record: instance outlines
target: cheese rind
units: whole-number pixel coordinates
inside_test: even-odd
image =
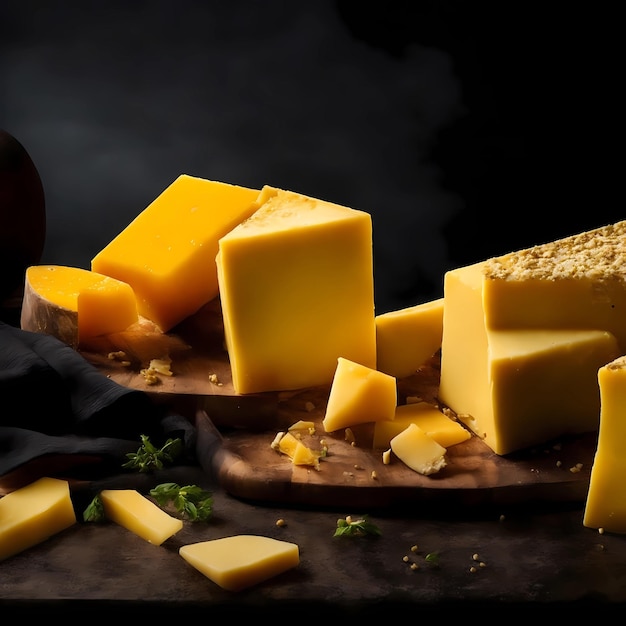
[[[40,543],[75,524],[76,518],[70,495],[68,481],[45,477],[0,498],[0,561],[19,553]]]
[[[359,424],[381,420],[389,420],[394,418],[397,404],[397,388],[396,379],[392,376],[342,357],[338,357],[336,365],[336,370],[331,386],[325,414],[322,425],[326,432],[333,432],[337,430]]]
[[[589,487],[585,505],[583,521],[584,526],[621,534],[626,533],[626,484],[624,477],[626,470],[626,459],[624,455],[624,445],[626,441],[626,422],[624,418],[624,407],[626,407],[626,357],[622,356],[598,369],[598,379],[601,401],[600,421],[597,446],[591,470]]]
[[[390,440],[390,447],[393,453],[404,463],[413,470],[423,475],[430,475],[438,472],[446,466],[446,448],[442,446],[426,433],[415,423],[411,423],[402,431]]]
[[[99,492],[106,517],[154,545],[160,545],[183,528],[183,521],[170,515],[136,490],[130,489],[110,489]]]
[[[240,394],[296,389],[329,384],[332,380],[338,356],[343,356],[371,367],[376,366],[376,336],[374,306],[371,216],[364,212],[284,190],[264,186],[259,199],[260,207],[253,216],[220,239],[217,263],[226,342],[235,390]]]
[[[192,566],[223,589],[236,592],[263,582],[299,565],[299,548],[297,544],[262,536],[250,535],[236,535],[182,546],[179,550],[180,556]]]
[[[431,357],[438,351],[441,346],[443,331],[443,309],[444,299],[440,299],[381,314],[376,316],[377,369],[398,378],[403,378],[413,374]]]
[[[91,270],[128,282],[136,293],[139,313],[159,326],[162,331],[166,332],[218,295],[217,271],[215,263],[219,239],[256,210],[257,190],[182,174],[177,178],[124,229],[92,259]]]
[[[104,275],[80,268],[55,265],[43,265],[26,268],[25,283],[20,325],[21,329],[53,335],[74,348],[96,337],[124,331],[138,321],[138,315],[135,295],[129,284]]]

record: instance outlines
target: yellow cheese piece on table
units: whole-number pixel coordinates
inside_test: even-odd
[[[626,442],[626,422],[624,418],[626,403],[626,357],[622,356],[598,369],[598,375],[601,403],[600,419],[597,448],[593,462],[584,513],[583,522],[586,527],[594,528],[622,534],[626,533],[626,482],[624,478],[626,471],[626,458],[624,454],[624,446]]]
[[[336,369],[330,390],[328,401],[322,425],[326,432],[331,432],[358,424],[394,419],[397,402],[397,390],[396,379],[392,376],[342,357],[338,357],[336,365]]]
[[[138,321],[138,315],[135,295],[130,285],[105,275],[75,267],[52,265],[42,265],[26,268],[24,295],[21,316],[21,327],[25,330],[53,335],[75,348],[90,339],[100,336],[123,331]]]
[[[19,553],[40,543],[75,524],[76,518],[67,481],[45,477],[0,498],[0,561]]]
[[[445,448],[455,445],[470,438],[472,434],[462,424],[448,417],[436,407],[426,402],[418,402],[410,404],[396,406],[394,419],[377,421],[374,425],[373,444],[373,449],[389,449],[391,439],[408,427],[409,424],[414,423],[420,427],[423,431]]]
[[[128,282],[136,292],[139,314],[157,324],[162,331],[166,332],[218,295],[217,270],[215,264],[219,238],[251,215],[256,209],[257,190],[182,174],[172,183],[123,230],[91,260],[91,270]]]
[[[390,441],[391,450],[402,462],[415,471],[423,475],[430,475],[436,473],[446,466],[446,448],[438,443],[418,426],[412,423]]]
[[[398,378],[403,378],[413,374],[430,358],[440,349],[443,335],[443,310],[444,298],[381,314],[376,315],[377,369]]]
[[[150,500],[134,489],[111,489],[101,491],[100,496],[106,517],[154,545],[160,545],[183,528],[183,521],[170,515]]]
[[[276,188],[264,187],[259,199],[260,207],[253,216],[220,239],[217,260],[219,284],[226,339],[235,391],[242,394],[295,389],[331,384],[338,356],[343,356],[370,367],[376,367],[376,339],[373,280],[372,221],[368,213]]]
[[[179,550],[180,556],[192,566],[222,588],[231,591],[239,591],[265,581],[299,565],[299,548],[297,544],[262,536],[250,535],[236,535],[182,546]]]
[[[286,432],[281,438],[278,444],[279,451],[290,457],[294,465],[304,465],[318,467],[319,463],[320,453],[314,451],[289,432]]]

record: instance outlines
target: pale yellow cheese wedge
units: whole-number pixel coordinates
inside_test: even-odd
[[[235,391],[242,394],[302,388],[330,384],[339,355],[374,368],[376,364],[376,337],[373,282],[372,221],[368,213],[288,191],[265,186],[259,198],[260,207],[255,214],[220,239],[217,260],[219,285],[226,339]]]
[[[8,558],[40,543],[75,524],[76,518],[70,495],[68,481],[45,477],[0,498],[0,561]]]
[[[591,470],[590,481],[584,512],[583,524],[588,527],[622,534],[626,533],[626,459],[624,452],[624,446],[626,442],[626,421],[623,416],[626,405],[626,357],[622,356],[597,370],[601,401],[600,421],[597,447]]]
[[[444,298],[435,300],[398,310],[376,315],[377,369],[398,378],[403,378],[413,374],[430,358],[440,349],[443,335],[443,310]]]
[[[299,565],[299,548],[297,544],[262,536],[250,535],[236,535],[182,546],[179,550],[180,556],[192,566],[212,581],[224,589],[236,592],[263,582]]]
[[[106,517],[154,545],[160,545],[183,528],[183,521],[170,515],[136,490],[128,489],[101,490],[100,495]]]
[[[414,471],[423,475],[430,475],[438,472],[446,466],[446,448],[438,443],[418,426],[412,423],[390,440],[390,447],[394,455]]]
[[[20,324],[22,329],[34,332],[39,332],[53,335],[74,348],[96,337],[123,331],[138,321],[138,314],[135,295],[131,287],[126,283],[95,272],[75,267],[52,265],[42,265],[26,268],[24,293]]]
[[[285,432],[278,443],[278,450],[282,453],[290,457],[294,465],[303,465],[315,467],[319,467],[320,453],[313,450],[292,434],[289,432]]]
[[[483,297],[485,262],[446,272],[444,283],[444,328],[442,347],[439,401],[452,409],[464,423],[498,454],[506,454],[565,435],[597,430],[600,410],[597,369],[622,354],[619,342],[612,333],[599,329],[523,329],[495,330],[488,327],[490,309],[486,309]],[[577,303],[564,301],[563,307],[574,307]],[[530,299],[526,308],[532,308],[534,300]]]
[[[162,331],[166,332],[218,295],[217,270],[215,264],[219,238],[251,215],[256,209],[257,190],[182,174],[177,178],[124,229],[92,259],[91,270],[128,282],[136,293],[139,313],[159,326]]]
[[[326,432],[331,432],[354,425],[394,418],[397,404],[397,386],[395,377],[342,357],[338,357],[336,365],[336,369],[330,390],[328,401],[322,425]]]
[[[373,449],[389,449],[391,439],[408,427],[409,424],[414,423],[420,427],[423,431],[445,448],[455,445],[470,438],[472,433],[460,423],[455,421],[442,413],[438,408],[427,402],[418,402],[410,404],[396,406],[394,419],[377,421],[374,425],[373,444]]]

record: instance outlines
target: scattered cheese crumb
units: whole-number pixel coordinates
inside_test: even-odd
[[[352,444],[355,442],[355,437],[353,432],[351,428],[350,429],[349,427],[345,429],[344,437],[345,435],[345,441],[346,441]]]
[[[388,449],[382,453],[382,458],[383,464],[388,465],[390,464],[391,458],[391,449]]]
[[[282,527],[286,526],[286,522],[284,519],[280,518],[276,521],[276,526],[278,527]]]
[[[371,478],[374,480],[376,480],[378,477],[377,472],[374,470],[372,470],[371,474]]]
[[[220,382],[216,374],[215,373],[211,373],[209,376],[209,382],[210,382],[219,386],[222,386],[223,384],[224,383]]]
[[[411,547],[411,551],[415,553],[418,551],[418,545],[414,545]]]
[[[411,570],[415,570],[414,571],[419,569],[419,565],[416,563],[412,563],[410,566]]]
[[[279,445],[281,440],[285,433],[283,431],[279,431],[274,438],[274,439],[270,445],[270,447],[274,450],[279,451]]]
[[[577,473],[581,471],[583,467],[583,464],[581,463],[577,463],[576,465],[570,468],[570,472],[575,473]]]
[[[402,560],[405,562],[409,562],[409,557],[405,555]]]

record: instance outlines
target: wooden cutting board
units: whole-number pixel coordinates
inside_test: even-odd
[[[384,465],[381,451],[372,449],[372,425],[353,427],[354,442],[346,440],[345,431],[327,434],[321,426],[330,387],[321,387],[292,392],[272,392],[242,396],[235,393],[224,344],[219,303],[212,302],[171,333],[172,376],[160,376],[157,384],[148,384],[138,362],[130,366],[108,358],[104,348],[83,354],[102,371],[122,385],[143,390],[195,421],[198,428],[198,456],[203,467],[233,496],[261,503],[372,508],[403,504],[442,503],[454,506],[532,502],[582,502],[586,497],[596,443],[596,433],[572,437],[506,457],[497,456],[476,436],[447,450],[447,466],[435,475],[421,476],[396,459]],[[326,439],[328,451],[318,470],[305,466],[294,466],[289,458],[270,448],[276,434],[299,420],[314,421],[316,432],[307,443],[319,448],[320,439]],[[436,355],[413,376],[398,381],[399,403],[414,398],[437,404],[440,358]]]

